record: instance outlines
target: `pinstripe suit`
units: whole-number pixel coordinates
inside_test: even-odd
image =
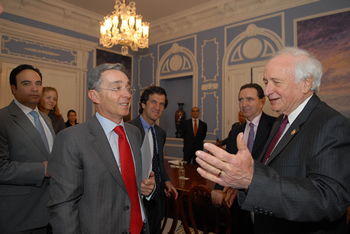
[[[39,133],[33,124],[18,106],[12,101],[10,105],[0,110],[0,233],[10,233],[28,230],[43,227],[48,224],[49,216],[46,209],[46,205],[49,199],[49,178],[44,178],[45,172],[45,167],[43,162],[48,160],[49,155]],[[41,113],[41,115],[50,129],[54,136],[54,131],[50,120],[47,115]]]
[[[239,191],[239,201],[244,209],[255,213],[254,233],[346,233],[346,211],[350,204],[350,155],[350,126],[349,121],[336,111],[323,102],[314,94],[299,115],[291,125],[271,155],[266,167],[260,163],[270,143],[282,120],[283,115],[279,117],[272,129],[271,134],[260,157],[254,164],[254,175],[250,187],[249,192]]]
[[[59,133],[56,139],[52,153],[49,160],[48,169],[51,176],[51,194],[52,198],[48,206],[50,217],[50,223],[52,223],[54,233],[97,233],[129,233],[131,203],[119,169],[110,145],[102,126],[95,115],[92,119],[87,122],[65,129]],[[140,150],[141,142],[141,135],[139,131],[135,126],[125,123],[125,131],[129,140],[134,157],[136,176],[136,180],[139,193],[142,180],[141,154]],[[144,233],[149,233],[146,229]]]

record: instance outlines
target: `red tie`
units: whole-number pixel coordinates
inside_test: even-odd
[[[289,117],[285,116],[278,130],[270,144],[267,150],[263,159],[262,163],[265,164],[276,145],[284,130],[288,122],[288,118]]]
[[[138,193],[136,182],[135,169],[132,155],[130,147],[123,128],[120,124],[119,126],[115,127],[114,130],[118,135],[118,139],[120,162],[121,172],[124,183],[131,201],[131,209],[130,226],[129,233],[134,234],[138,234],[141,232],[143,224]]]
[[[196,136],[198,128],[197,127],[196,118],[194,121],[194,136]]]

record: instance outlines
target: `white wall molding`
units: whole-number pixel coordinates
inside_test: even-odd
[[[248,19],[302,5],[309,4],[320,0],[295,0],[291,1],[281,0],[266,0],[262,1],[252,0],[218,0],[211,1],[198,7],[192,8],[170,16],[151,22],[150,27],[150,44],[154,44],[191,34]],[[103,16],[61,1],[49,0],[1,0],[6,12],[23,17],[45,23],[88,35],[98,38],[100,37],[99,22],[103,20]]]

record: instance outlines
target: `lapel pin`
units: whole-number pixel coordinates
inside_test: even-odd
[[[294,135],[296,131],[296,129],[294,129],[293,131],[292,129],[291,135]]]

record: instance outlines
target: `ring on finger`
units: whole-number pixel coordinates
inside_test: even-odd
[[[219,169],[219,171],[217,175],[219,178],[221,176],[222,172],[223,171]]]

